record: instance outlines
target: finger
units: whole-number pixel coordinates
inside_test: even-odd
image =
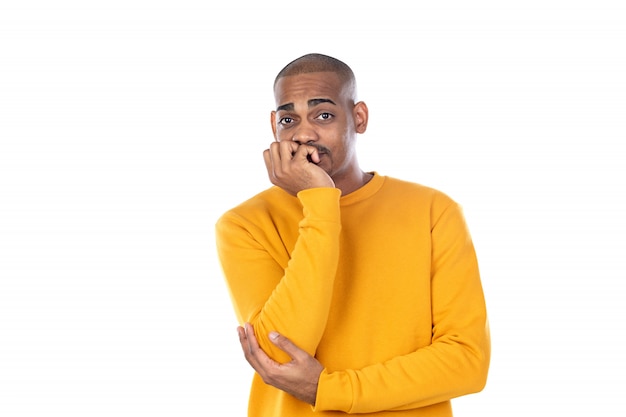
[[[268,149],[264,150],[263,155],[264,160],[267,171],[270,178],[274,178],[274,173],[272,164],[271,159],[270,151],[271,150]]]
[[[280,152],[280,145],[277,141],[270,144],[269,148],[264,151],[264,159],[269,177],[272,183],[276,184],[276,179],[280,177],[282,170]]]
[[[249,323],[245,323],[245,332],[249,348],[251,354],[256,355],[260,351],[262,352],[257,339],[255,335],[255,332],[253,326]]]
[[[291,163],[300,146],[296,143],[292,141],[284,141],[278,143],[279,147],[279,154],[281,166],[284,170],[288,170]]]
[[[251,352],[248,339],[246,335],[245,329],[243,327],[239,326],[237,329],[238,334],[241,347],[245,358],[248,363],[255,369],[255,362],[254,357]]]
[[[295,152],[299,149],[300,145],[296,142],[288,140],[285,141],[275,142],[280,151],[280,155],[282,159],[291,160]]]
[[[268,151],[269,155],[269,159],[271,167],[271,173],[275,179],[280,176],[282,172],[281,144],[278,142],[271,143]],[[289,155],[289,161],[291,158]]]
[[[320,162],[319,153],[316,147],[306,145],[301,145],[297,150],[294,156],[294,159],[300,159],[314,162],[316,164]]]
[[[288,338],[276,332],[271,332],[269,335],[270,340],[280,349],[289,355],[290,359],[297,359],[309,356],[307,352],[301,349],[297,346]]]
[[[265,371],[263,363],[264,357],[264,352],[260,349],[258,347],[252,326],[247,323],[242,327],[238,327],[238,332],[240,341],[245,358],[252,368],[261,375],[265,375]]]
[[[239,326],[237,329],[240,343],[244,356],[248,363],[254,367],[255,358],[251,350],[250,343],[245,330],[243,327]]]
[[[259,374],[264,375],[267,369],[279,365],[269,357],[260,347],[257,339],[255,335],[253,326],[249,323],[245,323],[245,333],[249,349],[249,357],[247,357],[248,361]]]
[[[240,344],[245,354],[248,349],[248,343],[244,328],[242,326],[238,326],[237,329]]]

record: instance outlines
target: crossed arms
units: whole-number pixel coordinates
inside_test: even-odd
[[[285,206],[286,200],[276,202],[282,207],[281,216],[248,218],[246,213],[230,213],[218,226],[218,247],[238,318],[241,323],[252,323],[237,330],[247,360],[267,383],[315,406],[315,410],[337,410],[347,412],[369,412],[417,408],[446,401],[453,397],[480,390],[485,384],[489,358],[489,337],[486,325],[486,314],[473,253],[460,212],[454,204],[443,211],[433,232],[433,240],[439,232],[457,236],[452,242],[433,245],[433,274],[430,298],[434,300],[432,315],[432,342],[426,346],[382,362],[355,369],[331,369],[316,359],[317,349],[323,337],[333,294],[334,280],[339,254],[340,218],[337,189],[321,188],[302,192],[292,199],[293,207]],[[282,230],[282,244],[271,239],[277,228]],[[275,190],[265,196],[268,204],[276,200]],[[272,341],[273,331],[280,335]]]

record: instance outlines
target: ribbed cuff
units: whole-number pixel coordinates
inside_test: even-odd
[[[331,221],[335,221],[339,219],[340,207],[339,202],[341,195],[341,190],[337,188],[324,187],[322,188],[313,188],[300,191],[297,195],[303,206],[305,217]]]
[[[350,412],[353,405],[352,385],[347,372],[340,371],[329,373],[325,368],[320,375],[316,399],[316,403],[312,410],[317,411],[337,411]]]

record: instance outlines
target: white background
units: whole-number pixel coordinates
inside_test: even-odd
[[[269,112],[274,105],[271,86],[275,75],[288,61],[309,52],[328,53],[350,64],[358,77],[360,96],[370,107],[370,129],[358,139],[362,168],[440,188],[462,204],[476,244],[491,321],[493,353],[489,383],[483,392],[453,401],[457,416],[546,415],[623,415],[626,367],[621,342],[624,329],[625,190],[626,88],[626,6],[620,1],[500,1],[440,2],[350,1],[291,3],[164,1],[2,1],[0,8],[0,416],[245,416],[250,372],[237,343],[236,322],[215,254],[213,226],[221,212],[268,186],[261,154],[271,139]]]

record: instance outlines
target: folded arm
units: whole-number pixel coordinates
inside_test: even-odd
[[[314,354],[324,331],[332,297],[334,279],[339,255],[339,233],[341,228],[339,206],[340,190],[333,188],[318,188],[303,191],[298,194],[302,209],[294,225],[281,226],[271,217],[248,218],[245,214],[228,213],[218,221],[216,231],[218,252],[236,313],[240,323],[249,322],[254,326],[260,347],[279,363],[289,361],[289,357],[269,341],[268,335],[272,330],[287,335],[310,355]],[[292,232],[296,235],[293,249],[286,247],[285,236]]]
[[[336,410],[351,413],[368,413],[386,410],[400,410],[418,408],[437,404],[465,394],[479,391],[485,386],[490,356],[490,342],[485,304],[473,247],[458,207],[450,207],[434,228],[432,293],[433,337],[430,345],[380,363],[376,363],[361,369],[347,369],[329,372],[314,358],[281,336],[276,338],[276,344],[287,353],[291,360],[283,366],[271,360],[256,344],[253,333],[239,333],[246,358],[267,383],[285,391],[315,406],[316,411]],[[439,235],[444,236],[453,235],[454,239],[439,239]]]

